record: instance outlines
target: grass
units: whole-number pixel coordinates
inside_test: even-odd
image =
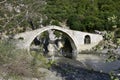
[[[16,48],[14,47],[16,46],[12,45],[12,43],[5,41],[1,41],[0,44],[0,66],[1,64],[0,69],[0,76],[2,76],[5,80],[9,80],[7,79],[12,78],[12,80],[23,80],[22,77],[31,77],[36,78],[40,79],[39,78],[44,76],[46,74],[44,74],[40,72],[38,72],[38,69],[42,67],[45,68],[46,68],[50,67],[49,62],[46,61],[46,57],[45,59],[44,56],[41,55],[36,53],[33,53],[32,58],[31,57],[28,53],[27,55],[27,51],[23,50],[14,49]],[[17,78],[19,79],[16,79]]]
[[[17,55],[15,49],[16,48],[12,46],[12,44],[6,41],[1,41],[0,44],[0,65],[5,64],[6,64],[13,61],[14,60],[16,55]]]

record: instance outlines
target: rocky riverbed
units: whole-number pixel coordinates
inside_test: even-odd
[[[94,55],[92,54],[79,54],[79,55],[77,59],[78,60],[73,60],[68,58],[60,57],[56,57],[55,63],[52,67],[48,69],[44,68],[40,68],[37,70],[43,74],[46,74],[43,76],[40,77],[42,78],[26,77],[22,77],[19,79],[24,80],[112,80],[111,77],[112,76],[114,75],[109,75],[109,73],[115,69],[118,69],[120,66],[120,61],[116,61],[107,63],[105,63],[105,59],[106,57]],[[1,75],[0,80],[5,80]],[[8,79],[11,80],[15,80],[13,76],[12,78]],[[120,72],[116,73],[119,74],[119,73]],[[5,75],[5,73],[2,74]],[[118,75],[117,77],[119,77]],[[117,80],[119,80],[118,78]]]
[[[54,64],[51,68],[47,69],[49,70],[41,68],[39,70],[46,73],[46,74],[47,75],[40,79],[43,80],[111,80],[111,76],[109,74],[97,71],[95,71],[91,69],[88,70],[86,66],[82,63],[79,61],[73,60],[66,58],[60,57],[62,58],[58,57],[60,58],[56,58],[56,62],[57,60],[56,64]]]
[[[117,76],[117,78],[119,78],[119,79],[117,79],[115,80],[119,80],[120,79],[120,72],[119,67],[120,69],[120,60],[116,60],[111,62],[106,62],[107,56],[101,55],[103,56],[100,56],[92,54],[79,54],[77,60],[72,60],[67,58],[63,58],[63,57],[59,59],[56,60],[59,62],[57,65],[55,65],[50,69],[51,71],[56,73],[56,76],[61,77],[62,77],[62,80],[111,80],[111,76],[109,75],[111,72]]]
[[[66,64],[62,63],[58,63],[60,64],[53,66],[50,70],[54,72],[56,72],[56,76],[62,77],[62,80],[111,80],[109,75],[107,74],[94,71],[85,69],[83,68],[78,67],[68,64],[64,63]]]
[[[19,77],[18,76],[19,80],[111,80],[110,75],[109,75],[105,73],[100,72],[89,69],[89,71],[87,68],[82,62],[66,58],[62,57],[60,59],[60,57],[56,59],[56,63],[50,68],[48,69],[44,68],[40,68],[39,67],[38,72],[40,72],[45,75],[40,77],[42,78],[27,77],[23,76]],[[3,72],[1,77],[0,75],[0,80],[7,80],[3,78],[5,77],[4,76],[7,74],[4,72]],[[17,80],[16,76],[12,77],[9,77],[8,80]]]

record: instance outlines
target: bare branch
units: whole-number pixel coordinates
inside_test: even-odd
[[[5,1],[1,1],[0,4],[4,3],[8,0],[3,0]]]
[[[27,11],[24,11],[24,12],[14,15],[11,17],[6,17],[7,21],[3,26],[4,29],[12,19],[20,15],[25,12]]]
[[[3,20],[7,19],[5,18],[0,18],[0,21]]]

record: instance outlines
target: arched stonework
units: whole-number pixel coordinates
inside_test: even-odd
[[[23,42],[23,46],[21,47],[25,46],[23,47],[26,48],[29,50],[30,45],[35,38],[42,33],[49,30],[56,30],[66,34],[68,37],[71,43],[71,45],[73,49],[73,50],[77,50],[77,41],[71,33],[72,32],[67,31],[60,27],[56,26],[48,26],[35,30],[28,32],[30,33],[26,32],[25,34],[27,35],[24,35],[20,34],[19,37],[17,35],[15,36],[19,38],[22,37],[24,38]]]
[[[25,32],[24,33],[20,33],[15,35],[14,38],[15,39],[18,41],[16,45],[20,48],[22,49],[26,49],[29,50],[30,45],[35,38],[35,37],[48,30],[52,30],[50,29],[55,30],[56,30],[66,34],[68,37],[71,43],[72,49],[73,47],[74,52],[77,52],[75,51],[79,52],[83,50],[90,49],[95,46],[102,40],[103,40],[103,39],[102,35],[95,34],[89,33],[78,31],[68,29],[57,26],[50,25],[52,26],[48,26],[34,30]],[[84,39],[86,35],[89,35],[91,40],[90,43],[91,43],[88,48],[88,45],[84,45]]]
[[[77,49],[77,48],[74,41],[71,37],[72,36],[68,34],[64,31],[60,30],[53,28],[55,29],[51,29],[51,30],[55,30],[60,32],[66,34],[69,40],[72,47],[73,51]],[[41,32],[35,36],[34,36],[32,40],[31,38],[30,44],[31,44],[34,39],[39,35],[42,33],[44,33],[46,31],[50,30],[49,27],[48,29]],[[30,45],[28,46],[30,47]]]

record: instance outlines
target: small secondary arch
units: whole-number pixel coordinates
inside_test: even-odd
[[[84,40],[84,44],[91,44],[91,40],[90,35],[85,35]]]

